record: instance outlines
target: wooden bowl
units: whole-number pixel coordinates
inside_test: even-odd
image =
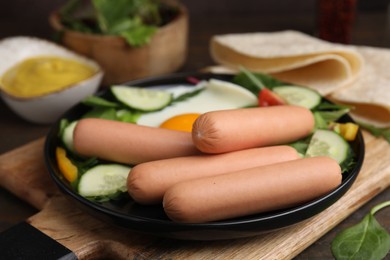
[[[188,12],[185,6],[175,1],[171,3],[178,7],[179,13],[176,18],[169,23],[159,28],[152,38],[149,44],[142,47],[133,47],[128,45],[124,39],[118,36],[106,36],[83,33],[67,29],[61,24],[59,15],[57,11],[53,12],[49,17],[49,21],[53,29],[62,32],[61,44],[74,51],[95,60],[103,69],[105,73],[103,80],[103,85],[119,84],[131,80],[151,76],[155,76],[173,72],[179,69],[185,61],[187,54],[188,22]]]

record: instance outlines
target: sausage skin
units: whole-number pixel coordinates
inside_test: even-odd
[[[203,177],[216,175],[239,170],[285,161],[298,159],[300,157],[295,149],[289,146],[271,146],[269,147],[248,149],[229,153],[210,155],[203,155],[183,157],[161,160],[138,164],[133,168],[127,180],[128,191],[131,197],[137,202],[143,204],[152,204],[161,203],[165,192],[168,188],[177,183]]]
[[[186,132],[142,126],[134,124],[102,119],[89,118],[87,119],[81,119],[77,124],[74,131],[73,139],[76,152],[81,155],[91,157],[95,157],[119,163],[134,164],[150,161],[182,156],[187,156],[201,153],[196,149],[192,142],[190,133]]]
[[[298,205],[316,198],[329,192],[338,186],[342,180],[340,165],[334,160],[328,157],[311,157],[238,171],[230,173],[187,181],[176,184],[167,190],[163,199],[163,207],[169,218],[174,221],[188,223],[201,223],[237,217],[269,211]]]
[[[314,125],[314,117],[310,110],[296,106],[276,106],[238,109],[214,111],[203,114],[194,122],[192,133],[193,142],[198,149],[206,153],[220,153],[257,147],[289,143],[304,137],[312,132]]]

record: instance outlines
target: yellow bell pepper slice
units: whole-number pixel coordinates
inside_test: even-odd
[[[56,150],[56,158],[59,169],[67,181],[72,182],[76,180],[78,175],[78,170],[77,168],[70,160],[66,155],[66,150],[61,147],[57,147]]]
[[[340,135],[343,136],[344,139],[348,141],[352,141],[355,140],[356,137],[358,132],[359,126],[356,124],[349,122],[347,123],[339,124]]]

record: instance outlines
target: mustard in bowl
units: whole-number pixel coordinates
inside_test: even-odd
[[[96,62],[68,50],[58,45],[45,40],[29,37],[20,36],[3,39],[0,43],[0,83],[0,93],[5,103],[17,114],[30,122],[46,124],[53,122],[61,116],[64,112],[84,98],[96,92],[102,79],[103,73],[100,67]]]

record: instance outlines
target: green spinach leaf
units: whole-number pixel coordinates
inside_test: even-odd
[[[375,218],[374,215],[377,211],[385,207],[390,206],[390,201],[388,201],[378,205],[371,210],[369,214],[367,214],[361,222],[356,225],[345,230],[338,234],[332,242],[332,252],[336,259],[354,259],[375,260],[382,259],[387,255],[390,250],[390,235],[378,222]]]

